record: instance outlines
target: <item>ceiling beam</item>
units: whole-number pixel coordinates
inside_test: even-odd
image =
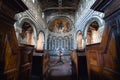
[[[62,10],[67,9],[76,10],[76,7],[51,7],[43,9],[43,11],[52,10]]]

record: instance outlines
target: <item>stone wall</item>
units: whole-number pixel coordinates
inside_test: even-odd
[[[74,35],[75,28],[75,24],[74,26],[75,22],[75,18],[74,14],[69,14],[65,13],[65,14],[54,13],[47,16],[46,14],[47,29],[46,34],[45,32],[46,36],[47,41],[46,39],[47,43],[46,41],[47,44],[47,47],[46,48],[52,51],[52,52],[57,50],[57,49],[61,48],[65,51],[69,51],[69,50],[73,49],[74,41],[74,37],[75,33]],[[51,32],[48,28],[48,27],[50,23],[51,22],[53,22],[51,21],[57,18],[61,18],[62,17],[67,18],[69,21],[71,25],[72,30],[68,32],[64,33],[59,33]],[[68,37],[68,39],[65,38]],[[68,45],[67,43],[68,41]]]
[[[90,23],[94,21],[97,21],[99,24],[99,30],[101,33],[102,34],[104,27],[104,19],[103,21],[104,14],[101,12],[95,11],[91,9],[91,7],[95,1],[96,0],[81,0],[79,4],[78,9],[76,12],[75,17],[75,31],[76,29],[75,33],[76,31],[76,36],[74,36],[75,42],[74,49],[77,49],[77,40],[76,42],[77,38],[77,32],[80,31],[82,32],[84,43],[85,46],[86,44],[86,37],[88,28]]]
[[[44,14],[41,9],[40,5],[40,1],[38,0],[23,0],[23,1],[27,6],[30,9],[28,10],[27,11],[16,14],[15,18],[17,21],[14,26],[15,26],[16,30],[17,38],[20,32],[21,32],[21,28],[22,24],[26,21],[30,23],[32,26],[34,31],[34,35],[35,45],[37,45],[37,41],[39,32],[41,32],[42,31],[45,35],[44,49],[49,49],[48,46],[49,48],[49,44],[48,40],[51,36],[51,38],[53,37],[57,37],[55,38],[61,37],[63,38],[67,36],[67,37],[71,36],[70,39],[73,40],[69,43],[72,45],[68,45],[66,46],[70,46],[70,50],[73,49],[77,49],[77,32],[80,31],[82,32],[84,43],[86,40],[86,36],[87,30],[89,26],[89,24],[93,21],[98,21],[99,25],[99,31],[102,33],[104,25],[104,21],[103,20],[104,14],[100,12],[96,11],[95,11],[89,8],[94,4],[95,0],[80,0],[80,2],[78,8],[78,9],[74,15],[74,13],[70,14],[64,13],[65,14],[56,13],[58,12],[47,15],[44,15]],[[70,32],[59,34],[60,33],[55,33],[51,32],[48,30],[49,22],[55,18],[57,17],[66,17],[70,19],[72,24],[72,30]]]
[[[42,11],[40,7],[40,2],[37,0],[23,0],[24,4],[26,4],[26,5],[29,9],[23,12],[19,13],[15,15],[15,19],[17,20],[14,25],[15,27],[17,38],[19,38],[19,35],[22,31],[21,26],[22,28],[23,23],[26,22],[30,23],[33,28],[34,32],[34,36],[33,37],[35,42],[34,46],[35,44],[35,47],[37,47],[36,44],[37,46],[37,41],[39,32],[42,31],[45,33],[46,29],[46,23],[44,17],[42,17]]]

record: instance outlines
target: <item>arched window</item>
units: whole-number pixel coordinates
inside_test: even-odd
[[[21,43],[30,45],[34,45],[36,48],[37,38],[37,34],[36,36],[37,32],[36,29],[36,25],[33,20],[32,20],[27,17],[22,17],[21,19],[17,21],[14,25],[15,29],[18,42]]]
[[[42,32],[40,32],[38,36],[37,46],[37,50],[43,50],[44,48],[44,33]]]
[[[22,43],[30,45],[34,45],[34,32],[32,27],[30,23],[26,22],[24,22],[22,26],[22,30],[18,37],[19,44],[20,43]]]
[[[79,50],[83,49],[83,42],[82,39],[83,41],[82,35],[83,34],[79,31],[77,34],[77,49]]]
[[[91,44],[100,43],[101,41],[101,37],[102,39],[101,34],[101,33],[99,29],[99,25],[97,21],[95,21],[91,22],[91,23],[88,27],[86,39],[86,43],[87,45]]]
[[[69,48],[69,38],[70,37],[66,36],[63,38],[65,39],[64,46],[65,50],[68,50]]]

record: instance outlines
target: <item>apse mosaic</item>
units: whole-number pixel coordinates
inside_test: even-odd
[[[49,30],[52,32],[61,33],[65,33],[70,31],[71,29],[71,28],[70,24],[68,20],[64,18],[59,18],[54,20],[50,23],[49,28]]]

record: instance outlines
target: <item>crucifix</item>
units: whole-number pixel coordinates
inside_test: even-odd
[[[62,58],[63,52],[62,54],[62,49],[59,49],[59,51],[58,55],[59,59],[56,63],[56,64],[60,63],[64,64],[63,60],[62,62]]]

